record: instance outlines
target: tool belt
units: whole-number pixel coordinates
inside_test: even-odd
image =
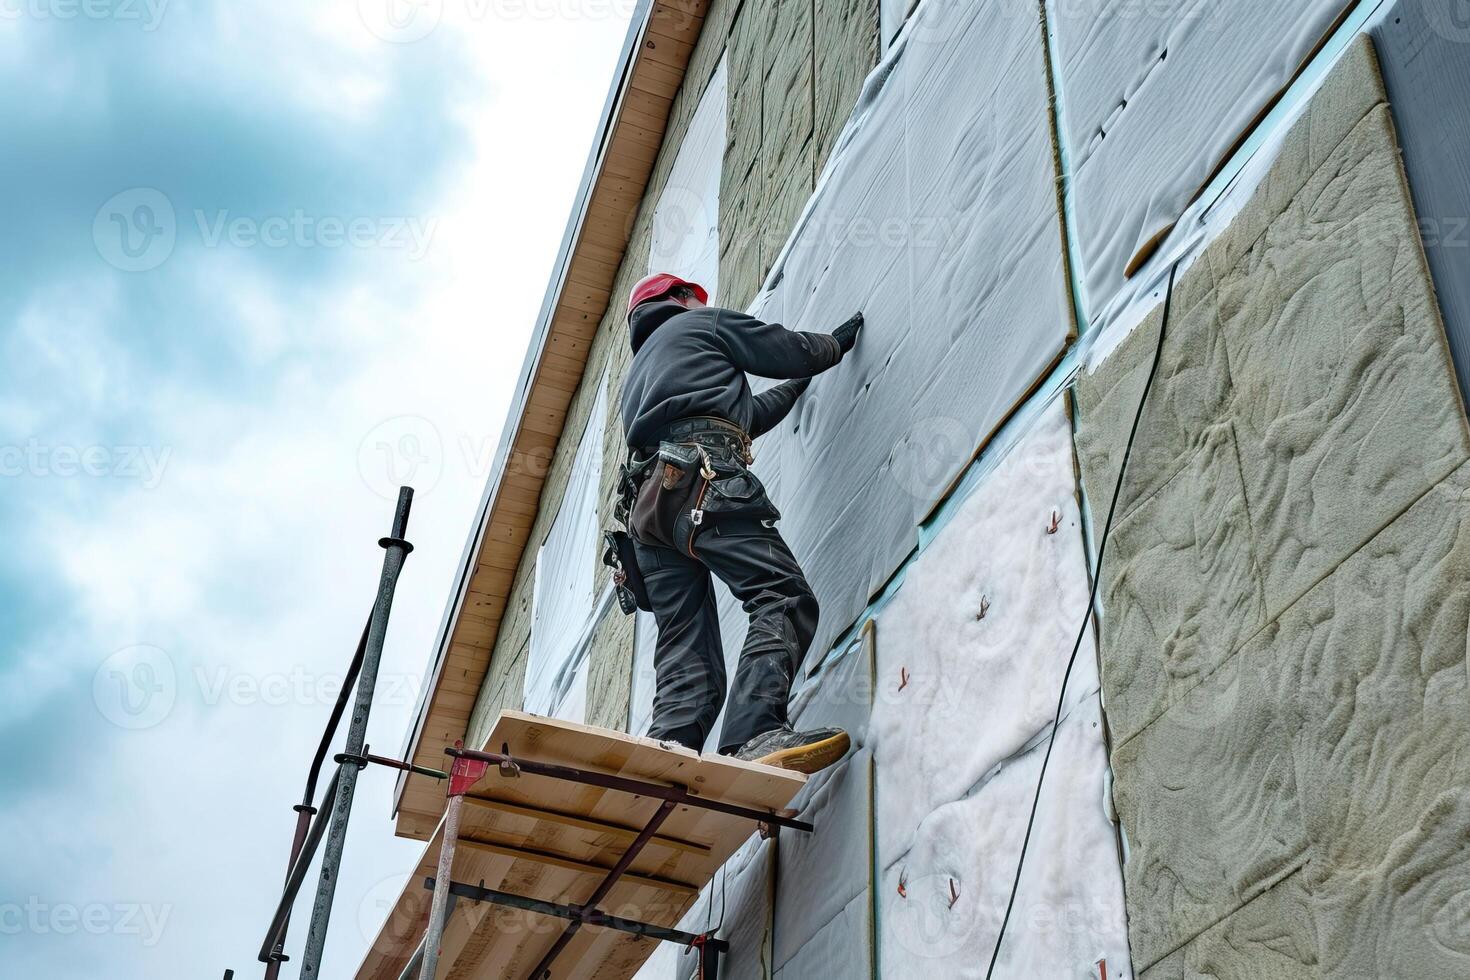
[[[753,460],[750,438],[736,425],[716,418],[693,418],[674,423],[660,432],[657,447],[630,453],[619,474],[619,500],[614,514],[628,531],[607,531],[603,562],[612,568],[620,606],[627,612],[650,608],[632,542],[666,547],[694,557],[694,542],[701,532],[715,525],[730,532],[746,525],[772,527],[780,515],[749,468]]]
[[[738,460],[748,467],[753,464],[752,440],[741,428],[725,420],[713,417],[696,417],[672,423],[659,433],[659,449],[669,443],[701,446],[714,455]]]
[[[667,547],[692,556],[696,536],[714,522],[723,526],[735,519],[772,523],[780,516],[749,467],[753,459],[749,438],[739,427],[720,419],[697,418],[678,421],[661,432],[658,447],[644,459],[629,511],[628,530],[639,543]]]

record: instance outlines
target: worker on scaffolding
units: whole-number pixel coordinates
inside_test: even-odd
[[[621,410],[629,454],[620,513],[632,539],[623,574],[635,581],[639,605],[652,611],[657,621],[656,685],[650,736],[701,750],[726,698],[726,674],[711,571],[740,599],[750,619],[718,748],[725,755],[809,773],[835,763],[849,749],[848,735],[838,728],[795,732],[788,722],[787,704],[793,679],[815,635],[819,604],[777,526],[780,514],[751,470],[751,441],[781,423],[814,376],[836,365],[854,345],[864,320],[860,312],[829,334],[792,331],[731,310],[707,306],[708,292],[697,284],[662,272],[642,279],[631,291],[627,314],[634,357],[622,391]],[[755,395],[746,374],[785,381]]]

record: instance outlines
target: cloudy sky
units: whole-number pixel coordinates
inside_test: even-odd
[[[305,767],[374,594],[395,486],[408,481],[418,489],[408,537],[417,545],[400,582],[369,739],[375,749],[398,752],[634,2],[621,0],[0,0],[0,529],[9,557],[0,568],[0,975],[57,978],[191,978],[256,975],[255,952],[278,893]],[[389,773],[363,774],[323,975],[349,977],[420,846],[391,837]],[[289,951],[299,954],[304,912]]]

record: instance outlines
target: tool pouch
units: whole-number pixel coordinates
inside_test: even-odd
[[[618,477],[618,497],[614,510],[614,519],[625,528],[630,527],[631,511],[639,491],[644,476],[657,460],[657,456],[642,460],[636,459],[635,455],[630,451],[626,462],[620,467]]]
[[[652,469],[643,482],[634,501],[628,526],[634,538],[644,544],[659,545],[692,555],[692,544],[703,520],[703,504],[713,472],[707,451],[698,445],[665,442],[660,444]]]
[[[652,611],[645,584],[639,567],[633,542],[626,532],[610,530],[604,532],[605,550],[602,557],[603,564],[612,569],[613,582],[619,606],[625,614],[632,614],[637,610]]]
[[[710,482],[704,505],[705,512],[718,520],[727,516],[773,523],[782,516],[770,500],[762,483],[748,468],[736,465],[725,465],[715,462],[716,475]]]

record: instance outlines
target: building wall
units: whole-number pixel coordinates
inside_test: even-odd
[[[1162,353],[1120,494],[1102,581],[1102,683],[1113,742],[1116,808],[1131,847],[1126,869],[1132,960],[1141,977],[1430,977],[1467,975],[1470,950],[1444,917],[1463,890],[1470,819],[1465,721],[1470,715],[1465,643],[1470,619],[1470,438],[1373,45],[1359,36],[1287,135],[1265,180],[1224,232],[1179,278],[1167,326],[1160,308],[1076,388],[1083,481],[1096,515],[1108,511],[1124,445],[1163,329]]]
[[[1174,257],[1194,259],[1177,283],[1159,375],[1125,482],[1102,581],[1099,654],[1117,814],[1129,844],[1124,868],[1131,958],[1110,956],[1109,977],[1470,976],[1462,911],[1470,816],[1466,743],[1470,442],[1398,149],[1402,135],[1413,178],[1416,154],[1437,137],[1401,124],[1449,95],[1396,92],[1397,135],[1373,51],[1360,41],[1314,98],[1292,136],[1275,135],[1255,159],[1273,168],[1219,207],[1195,199],[1237,134],[1291,78],[1347,4],[1315,0],[1295,10],[1259,0],[1248,5],[1291,29],[1249,30],[1253,17],[1092,21],[1114,5],[1048,2],[1058,97],[1070,110],[1058,143],[1071,161],[1076,286],[1097,355],[1075,386],[1078,466],[1093,519],[1103,520],[1163,318],[1158,307],[1128,333]],[[727,56],[729,122],[719,205],[721,303],[738,307],[751,302],[809,195],[877,50],[875,3],[714,0],[618,277],[617,296],[646,271],[652,213],[709,74]],[[962,783],[932,813],[955,813],[961,833],[917,835],[870,870],[858,861],[813,863],[845,870],[835,912],[783,877],[791,896],[753,917],[769,924],[751,975],[811,975],[839,953],[863,962],[875,932],[885,932],[884,976],[935,976],[937,956],[984,962],[995,926],[962,902],[1004,897],[1014,862],[987,854],[955,867],[955,847],[1026,812],[1032,782],[1020,751],[974,788]],[[859,739],[860,753],[813,784],[807,802],[834,827],[865,805],[879,836],[895,827],[895,801],[913,800],[882,757],[905,737],[898,723]],[[615,392],[629,364],[620,303],[604,316],[548,482],[533,541],[544,538],[604,369]],[[469,735],[481,740],[499,708],[520,704],[536,548],[528,547]],[[614,610],[600,622],[591,656],[588,721],[620,728],[627,718],[634,621]],[[922,690],[921,657],[955,648],[936,641],[908,651],[886,639],[876,653],[879,696]],[[1429,26],[1401,43],[1397,72],[1434,41],[1463,75],[1466,57],[1453,27],[1425,13]],[[614,474],[623,454],[616,413],[609,414],[601,510],[610,523]],[[859,834],[828,830],[798,847],[873,846]],[[1167,239],[1196,219],[1218,237],[1209,248]],[[1452,337],[1468,335],[1453,290],[1440,296]],[[974,249],[955,265],[966,276],[986,266],[995,250]],[[853,791],[823,812],[820,794],[846,777]],[[1121,333],[1129,337],[1106,359],[1100,349]],[[1403,18],[1434,6],[1402,0]],[[1418,222],[1452,220],[1453,212],[1425,213]],[[1109,834],[1096,820],[1096,858]],[[964,551],[983,557],[994,535]],[[1012,942],[1006,957],[1043,945]],[[1047,868],[1044,844],[1031,867]],[[1168,153],[1138,149],[1157,139]]]
[[[627,344],[623,298],[647,270],[654,206],[663,192],[685,133],[720,59],[728,53],[727,137],[719,206],[721,304],[740,309],[751,301],[794,224],[878,54],[878,0],[712,0],[681,88],[613,290],[613,300],[594,335],[582,383],[569,409],[563,434],[552,459],[532,535],[520,563],[485,680],[470,718],[468,744],[481,742],[501,709],[521,706],[530,635],[536,555],[562,502],[572,461],[605,372],[611,398],[604,441],[600,511],[603,526],[612,526],[616,473],[625,456],[616,398],[632,356]],[[599,621],[590,652],[587,722],[617,728],[626,727],[631,684],[634,620],[614,607]]]

